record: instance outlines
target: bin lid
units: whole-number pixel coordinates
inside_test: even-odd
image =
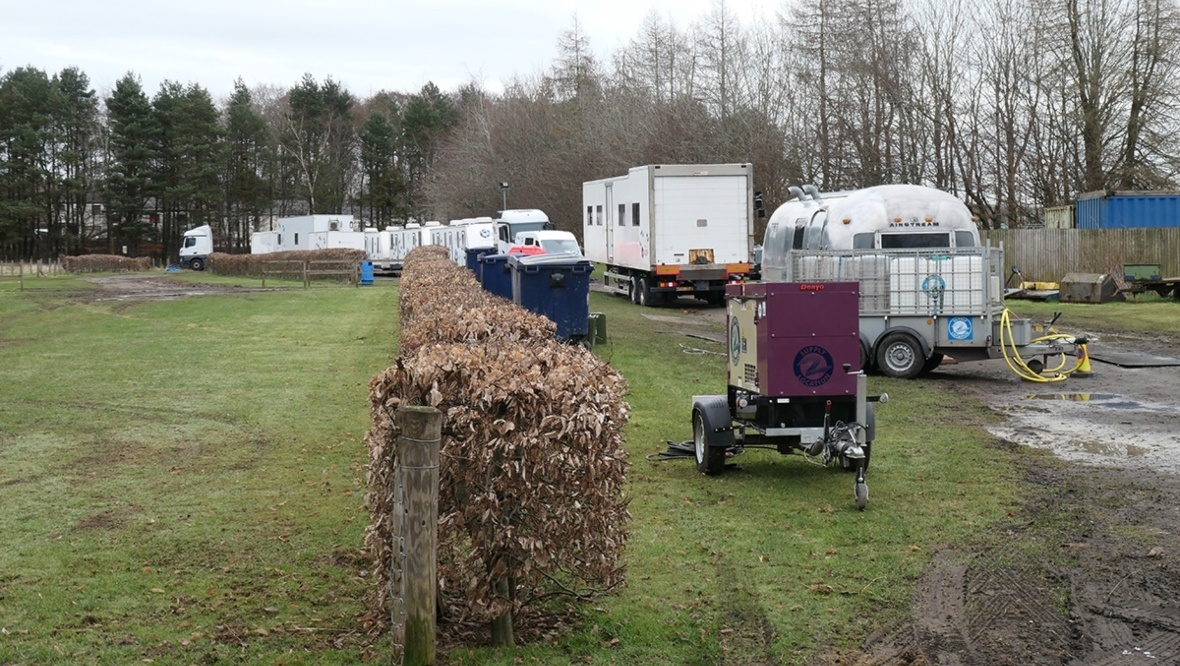
[[[591,262],[579,253],[569,252],[567,253],[551,253],[532,255],[510,255],[509,263],[513,265],[526,266],[551,266],[556,265],[565,266],[590,265]]]
[[[483,254],[478,257],[479,261],[483,263],[495,264],[498,263],[505,263],[510,255],[506,254]]]

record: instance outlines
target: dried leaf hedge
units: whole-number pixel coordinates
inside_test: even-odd
[[[218,274],[257,277],[262,276],[263,265],[267,263],[267,277],[284,277],[294,279],[302,279],[302,265],[294,263],[279,264],[280,260],[293,262],[312,261],[321,262],[325,261],[340,262],[337,264],[317,264],[311,269],[323,271],[349,270],[359,261],[366,260],[365,250],[336,248],[330,249],[303,251],[291,251],[260,254],[244,254],[212,253],[209,257],[209,267]],[[324,279],[347,280],[341,276],[311,275],[311,279]]]
[[[624,379],[603,361],[584,349],[556,341],[552,322],[483,292],[468,271],[425,247],[409,254],[402,275],[403,345],[396,363],[369,383],[373,425],[367,439],[370,451],[368,504],[373,518],[365,539],[377,562],[379,617],[388,619],[391,512],[397,429],[392,415],[399,405],[433,405],[444,413],[441,447],[439,515],[439,582],[449,619],[483,621],[535,607],[539,601],[556,597],[590,598],[623,583],[621,557],[630,518],[623,492],[628,463],[621,433],[627,418]],[[509,583],[509,595],[497,594],[497,584]]]
[[[60,262],[63,269],[69,273],[120,272],[137,272],[150,270],[152,266],[152,261],[150,257],[141,257],[131,258],[118,255],[110,255],[92,254],[77,256],[60,256]]]

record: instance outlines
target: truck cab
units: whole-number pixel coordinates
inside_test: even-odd
[[[213,251],[212,233],[210,225],[202,225],[184,233],[181,246],[179,250],[180,267],[200,271],[207,267],[208,257]]]

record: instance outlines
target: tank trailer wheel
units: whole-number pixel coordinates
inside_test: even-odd
[[[693,413],[693,436],[695,456],[698,470],[703,473],[711,476],[719,474],[724,470],[725,460],[725,448],[718,446],[710,446],[708,429],[702,412],[697,408]]]
[[[911,379],[917,377],[921,372],[926,361],[921,347],[917,340],[911,335],[903,332],[894,332],[886,335],[877,350],[877,363],[882,373],[889,377]]]

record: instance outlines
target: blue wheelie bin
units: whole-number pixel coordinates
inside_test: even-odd
[[[495,248],[468,248],[466,251],[465,265],[478,278],[480,275],[480,264],[482,256],[496,253]]]
[[[539,255],[510,255],[508,261],[511,271],[513,301],[528,310],[547,317],[555,323],[557,338],[572,342],[580,342],[588,336],[589,300],[589,287],[593,264],[579,254],[543,254]]]
[[[512,277],[511,270],[507,262],[510,255],[504,254],[484,254],[479,259],[479,270],[477,274],[484,290],[509,300],[513,300]]]

